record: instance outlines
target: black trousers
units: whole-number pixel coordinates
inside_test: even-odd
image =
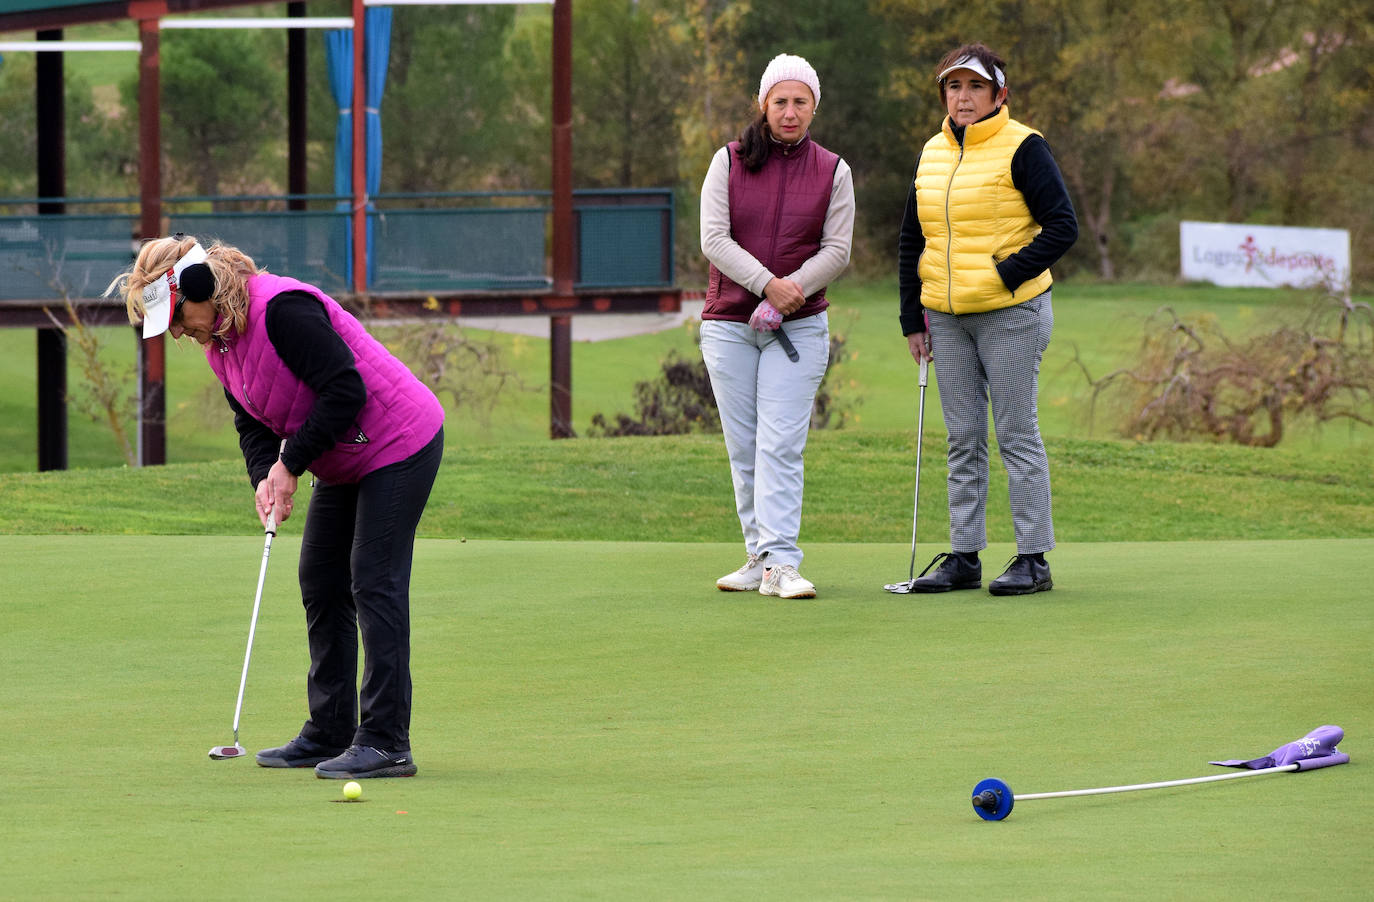
[[[415,532],[433,485],[443,453],[443,428],[426,447],[404,460],[372,472],[356,484],[316,484],[310,501],[301,547],[299,578],[306,618],[311,663],[307,678],[307,697],[310,717],[300,732],[304,738],[330,746],[366,745],[391,750],[408,750],[411,702],[409,589]],[[359,632],[365,654],[361,686],[357,682]]]

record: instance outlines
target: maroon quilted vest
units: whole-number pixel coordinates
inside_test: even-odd
[[[729,206],[732,238],[778,277],[785,277],[819,251],[839,156],[815,143],[809,136],[784,154],[775,143],[771,155],[757,171],[751,173],[738,158],[738,142],[730,142]],[[703,318],[746,322],[761,299],[711,266]],[[827,308],[824,286],[785,319],[792,320],[814,315]]]

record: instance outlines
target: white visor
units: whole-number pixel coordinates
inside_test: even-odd
[[[943,82],[947,75],[954,71],[962,68],[971,70],[989,81],[998,89],[1005,87],[1005,77],[1002,69],[995,67],[992,74],[976,56],[966,56],[941,72],[937,78],[937,82]]]
[[[142,322],[142,338],[147,339],[163,334],[169,329],[174,310],[174,295],[177,289],[181,273],[187,266],[205,261],[208,255],[198,242],[175,263],[172,269],[145,287],[143,291],[142,300],[144,310]]]

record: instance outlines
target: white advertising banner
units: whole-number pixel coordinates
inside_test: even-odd
[[[1181,273],[1184,279],[1226,286],[1276,287],[1281,286],[1307,287],[1323,284],[1346,286],[1350,272],[1350,240],[1348,230],[1182,221],[1180,225]]]

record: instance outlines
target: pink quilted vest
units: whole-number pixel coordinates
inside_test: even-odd
[[[425,446],[436,435],[444,420],[444,410],[434,394],[362,327],[356,318],[316,287],[293,279],[264,273],[248,278],[249,304],[245,334],[234,334],[205,346],[206,359],[220,382],[249,413],[284,439],[296,433],[314,406],[316,393],[294,376],[278,355],[267,335],[265,322],[267,306],[277,295],[287,291],[306,291],[322,301],[331,323],[352,352],[367,392],[366,403],[348,434],[310,465],[310,471],[327,483],[351,483],[380,468],[403,460]]]
[[[775,148],[758,172],[749,172],[737,156],[739,142],[730,142],[729,198],[731,234],[735,241],[778,277],[786,276],[819,251],[825,219],[828,211],[839,156],[817,144],[807,136],[798,148],[784,155]],[[760,299],[723,274],[714,265],[710,266],[707,296],[702,318],[746,322]],[[823,287],[786,319],[791,320],[813,315],[828,307]]]

